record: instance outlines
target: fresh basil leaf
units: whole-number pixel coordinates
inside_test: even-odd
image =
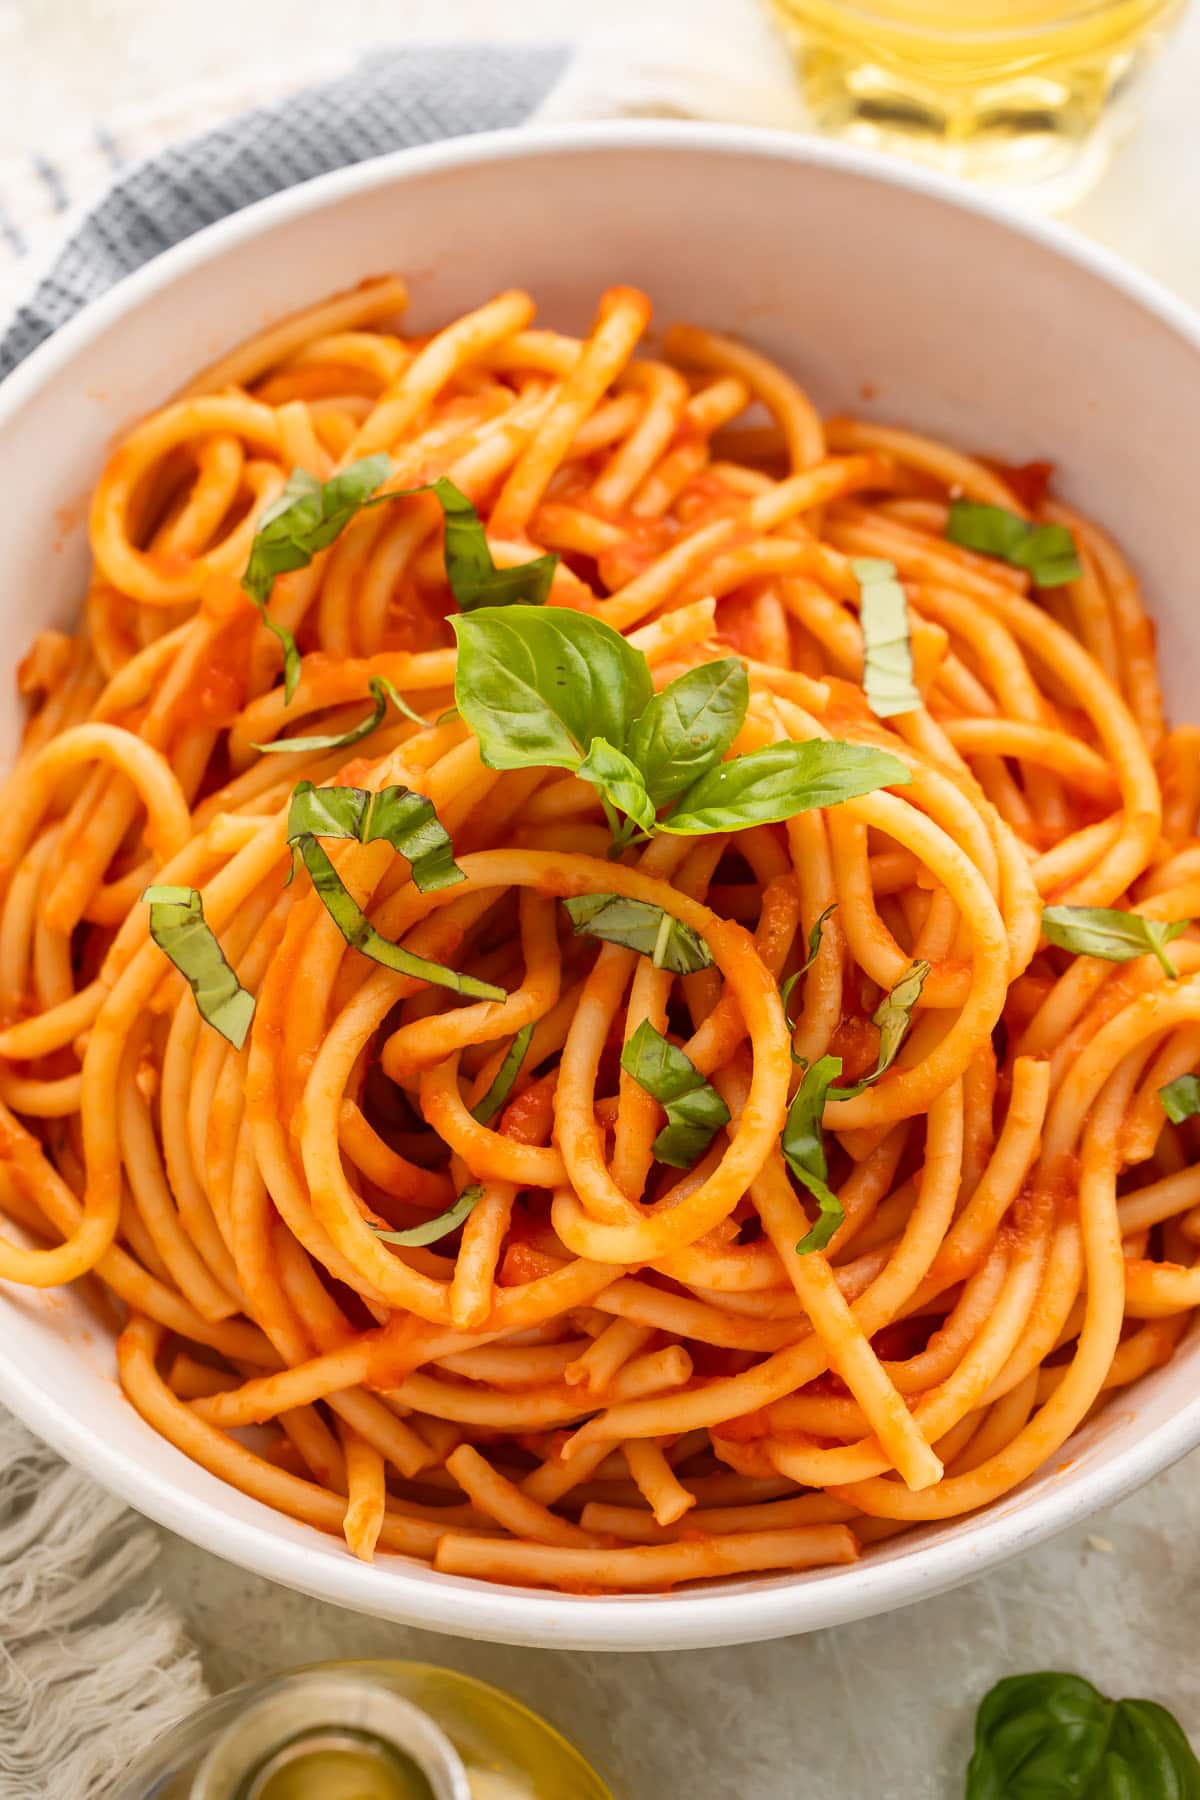
[[[576,935],[589,935],[636,951],[651,958],[656,966],[676,974],[689,974],[711,965],[713,959],[703,939],[694,931],[661,908],[650,903],[602,892],[566,899],[564,905],[571,919]]]
[[[910,1023],[912,1011],[918,1000],[931,969],[927,961],[919,960],[914,962],[889,993],[885,995],[871,1017],[881,1036],[875,1068],[851,1086],[831,1090],[829,1099],[844,1100],[856,1097],[873,1084],[890,1068],[901,1046]]]
[[[430,485],[442,507],[444,519],[444,557],[448,581],[461,612],[467,613],[483,607],[503,607],[518,603],[541,606],[547,600],[560,557],[550,552],[519,566],[501,569],[495,567],[482,523],[472,502],[445,476]]]
[[[851,564],[860,588],[860,620],[864,643],[864,690],[869,707],[876,716],[883,718],[914,711],[923,704],[914,683],[911,637],[906,596],[890,560],[858,559]]]
[[[842,1058],[827,1055],[820,1058],[807,1069],[789,1107],[780,1143],[781,1150],[791,1171],[818,1203],[818,1218],[809,1231],[794,1247],[801,1256],[825,1248],[845,1217],[841,1202],[828,1185],[828,1172],[822,1125],[823,1112],[831,1084],[842,1071]]]
[[[659,1162],[689,1170],[705,1152],[717,1132],[731,1117],[725,1102],[684,1053],[661,1034],[648,1019],[643,1019],[622,1050],[621,1067],[648,1093],[664,1107],[668,1123],[654,1140],[654,1153]]]
[[[703,664],[678,678],[653,696],[633,725],[626,748],[629,756],[640,770],[655,810],[675,799],[699,775],[723,758],[744,722],[749,699],[749,682],[742,660],[730,657]]]
[[[452,843],[428,798],[398,784],[375,791],[352,787],[318,786],[302,781],[293,792],[288,815],[288,843],[293,843],[304,834],[329,838],[356,839],[360,842],[385,841],[410,862],[413,881],[421,892],[430,892],[456,884],[466,878],[454,860]]]
[[[465,1189],[451,1207],[439,1215],[407,1230],[394,1230],[371,1227],[376,1236],[383,1241],[411,1247],[424,1246],[440,1240],[462,1225],[483,1195],[484,1190],[482,1184],[475,1184]]]
[[[507,1100],[518,1075],[532,1039],[534,1028],[533,1024],[527,1024],[516,1033],[489,1088],[472,1110],[472,1115],[479,1124],[487,1125],[497,1115]]]
[[[357,725],[340,734],[287,737],[264,743],[253,743],[252,748],[262,753],[307,753],[350,747],[370,735],[384,720],[389,699],[403,715],[420,726],[427,726],[429,722],[412,709],[387,678],[373,675],[368,682],[368,688],[374,702],[373,711]]]
[[[780,998],[789,1032],[794,1034],[797,1022],[792,1019],[789,1009],[791,995],[800,978],[810,969],[819,953],[824,925],[833,912],[838,908],[836,900],[825,908],[813,925],[808,938],[808,954],[805,961],[780,985]],[[802,1060],[792,1051],[793,1062]]]
[[[1082,568],[1072,533],[1062,524],[1033,525],[1015,514],[1001,507],[959,499],[951,502],[946,527],[946,538],[962,546],[992,556],[1029,571],[1036,585],[1044,589],[1080,579]]]
[[[1081,1677],[1057,1672],[1044,1672],[1001,1679],[986,1695],[976,1717],[975,1744],[966,1779],[965,1800],[1200,1800],[1200,1764],[1174,1717],[1161,1706],[1144,1700],[1110,1701]]]
[[[675,810],[658,822],[658,828],[674,834],[695,835],[742,830],[754,825],[784,821],[800,812],[833,805],[887,786],[909,785],[912,777],[903,763],[883,750],[843,742],[815,739],[802,742],[778,742],[720,763],[701,776],[683,794]]]
[[[483,609],[449,620],[459,641],[455,693],[460,712],[478,738],[483,762],[496,770],[548,765],[576,770],[596,737],[622,750],[634,723],[651,698],[652,686],[646,657],[603,621],[567,609],[512,606]]]
[[[304,830],[293,840],[319,897],[348,945],[377,963],[404,974],[473,998],[502,1001],[508,997],[503,989],[415,954],[384,938],[369,921],[341,880],[331,860],[315,836]]]
[[[1173,1123],[1181,1123],[1189,1117],[1200,1115],[1200,1078],[1195,1074],[1184,1074],[1157,1090],[1168,1119]]]
[[[1112,909],[1071,906],[1053,906],[1042,909],[1042,931],[1048,942],[1062,949],[1119,963],[1147,954],[1153,954],[1169,979],[1177,979],[1177,971],[1165,952],[1165,946],[1181,935],[1193,921],[1183,920],[1168,923],[1150,919],[1138,913]]]
[[[240,985],[204,915],[202,897],[195,888],[160,884],[146,887],[141,898],[149,905],[149,932],[152,939],[185,978],[202,1018],[238,1049],[242,1047],[255,1010],[255,997]]]
[[[616,812],[622,813],[644,831],[653,831],[655,824],[655,809],[636,763],[601,736],[591,739],[587,754],[576,770],[579,778],[592,784],[599,790],[611,828],[616,833],[619,829]]]

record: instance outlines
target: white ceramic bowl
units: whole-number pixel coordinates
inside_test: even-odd
[[[61,527],[93,483],[114,430],[164,399],[193,370],[268,319],[369,274],[398,268],[411,279],[415,328],[442,321],[510,283],[530,288],[550,323],[583,328],[602,286],[624,280],[650,290],[660,322],[683,316],[746,336],[795,371],[824,405],[852,406],[1011,458],[1054,457],[1063,488],[1116,530],[1145,580],[1160,633],[1168,696],[1178,716],[1199,716],[1200,642],[1192,622],[1196,471],[1200,466],[1200,322],[1149,282],[1065,231],[1023,220],[933,178],[832,147],[750,130],[640,123],[498,134],[395,155],[322,178],[214,225],[127,280],[36,353],[0,390],[0,492],[5,496],[0,624],[13,663],[39,625],[71,621],[83,590],[85,531]],[[1196,1343],[1115,1402],[1033,1481],[984,1513],[896,1540],[854,1566],[642,1597],[565,1597],[448,1577],[393,1556],[364,1566],[332,1538],[278,1516],[200,1469],[148,1429],[118,1393],[110,1346],[75,1296],[8,1288],[0,1296],[0,1398],[61,1452],[151,1517],[214,1552],[301,1590],[372,1614],[475,1637],[532,1644],[639,1649],[716,1645],[796,1633],[877,1613],[946,1589],[1115,1501],[1200,1442],[1200,1349]],[[4,681],[4,750],[15,742],[18,713]]]

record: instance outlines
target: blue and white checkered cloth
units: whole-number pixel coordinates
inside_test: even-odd
[[[77,203],[71,188],[96,180],[112,183],[103,198],[82,218],[0,337],[0,377],[6,374],[45,338],[121,277],[202,227],[259,199],[322,173],[399,148],[522,123],[543,101],[563,74],[571,54],[565,46],[490,47],[459,45],[375,51],[340,75],[290,92],[126,164],[127,150],[112,129],[97,128],[87,153],[32,159],[42,212],[68,214]],[[35,251],[28,228],[0,210],[0,247],[20,269]]]

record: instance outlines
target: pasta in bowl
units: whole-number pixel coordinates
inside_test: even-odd
[[[576,334],[540,321],[534,294],[514,286],[411,329],[403,278],[379,276],[267,325],[123,432],[99,468],[88,511],[92,563],[76,631],[44,630],[20,667],[32,711],[0,817],[3,1122],[1,1275],[36,1289],[94,1277],[117,1303],[119,1384],[142,1421],[215,1479],[370,1560],[424,1562],[436,1575],[586,1596],[651,1594],[738,1577],[869,1567],[906,1528],[960,1519],[1011,1495],[1103,1407],[1176,1352],[1193,1308],[1200,1003],[1194,728],[1166,726],[1139,588],[1112,535],[1059,496],[1049,464],[1012,464],[899,424],[820,410],[792,370],[737,335],[675,322],[653,341],[651,300],[633,285],[605,288]]]

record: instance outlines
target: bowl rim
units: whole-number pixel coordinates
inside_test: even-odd
[[[691,1588],[682,1594],[584,1597],[413,1573],[399,1556],[375,1565],[312,1554],[309,1545],[272,1529],[275,1516],[263,1505],[261,1521],[224,1514],[215,1503],[123,1454],[6,1358],[0,1341],[0,1398],[36,1435],[150,1519],[228,1561],[323,1600],[371,1615],[456,1635],[534,1646],[622,1650],[701,1648],[760,1641],[861,1619],[944,1593],[1115,1503],[1200,1444],[1200,1402],[1180,1409],[1141,1440],[1041,1494],[1029,1512],[985,1510],[962,1520],[962,1529],[939,1542],[920,1542],[895,1561],[849,1565],[817,1583],[803,1576],[762,1586]],[[358,195],[435,173],[491,163],[520,163],[564,151],[714,153],[836,171],[931,199],[1037,244],[1113,288],[1179,335],[1200,357],[1200,316],[1159,282],[1066,225],[1018,212],[1004,200],[957,185],[946,177],[857,148],[759,127],[672,121],[612,121],[521,126],[389,152],[270,195],[202,229],[117,282],[29,354],[0,385],[0,431],[77,355],[112,324],[194,269],[237,248],[259,232]]]

